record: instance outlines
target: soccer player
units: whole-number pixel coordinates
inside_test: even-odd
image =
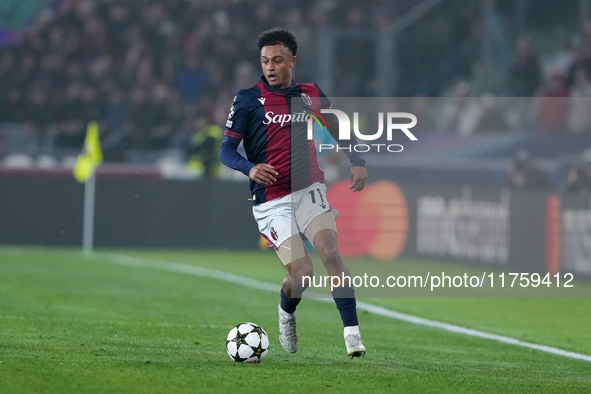
[[[324,175],[318,164],[314,141],[307,138],[307,114],[320,112],[320,108],[330,108],[330,101],[317,85],[296,83],[292,78],[292,69],[296,62],[297,43],[293,34],[286,29],[274,28],[261,33],[257,39],[263,75],[256,86],[238,91],[231,107],[220,152],[220,161],[230,168],[240,171],[249,177],[253,204],[253,213],[261,233],[275,249],[287,272],[282,284],[279,312],[279,339],[287,353],[295,353],[298,348],[295,311],[307,284],[303,284],[303,277],[313,275],[312,260],[304,244],[305,239],[309,240],[319,255],[329,275],[341,278],[350,276],[349,270],[342,259],[337,246],[336,213],[327,202]],[[358,323],[354,289],[350,285],[333,289],[332,295],[342,318],[346,347],[350,358],[364,356],[366,349],[361,340]],[[351,165],[351,191],[358,192],[364,188],[367,177],[364,157],[350,148],[347,152]],[[345,146],[338,138],[338,121],[334,115],[324,114],[328,129],[340,145]],[[247,158],[237,152],[237,148],[242,140]],[[346,145],[357,143],[353,137]]]

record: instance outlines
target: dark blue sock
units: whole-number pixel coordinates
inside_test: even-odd
[[[301,300],[301,298],[291,298],[286,295],[283,290],[282,288],[281,291],[281,307],[285,312],[290,313],[294,313],[296,309],[297,306]]]
[[[336,304],[337,309],[339,310],[344,327],[353,326],[358,326],[358,320],[356,308],[356,303],[355,292],[353,287],[342,287],[336,289],[332,291],[332,295]]]

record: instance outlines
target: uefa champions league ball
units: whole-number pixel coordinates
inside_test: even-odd
[[[226,340],[226,350],[230,357],[236,362],[251,363],[255,363],[259,362],[267,355],[269,347],[269,339],[267,334],[262,327],[253,323],[246,322],[237,325],[230,330]]]

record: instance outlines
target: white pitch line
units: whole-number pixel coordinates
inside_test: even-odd
[[[361,301],[357,301],[357,309],[413,324],[432,327],[459,334],[491,340],[522,347],[541,351],[564,357],[591,362],[591,356],[543,345],[535,344],[504,336],[484,332],[402,313]],[[280,292],[280,286],[266,282],[216,270],[178,263],[162,261],[154,261],[123,255],[110,255],[111,262],[121,265],[142,268],[152,268],[166,271],[219,280],[252,288],[274,292]],[[320,298],[310,298],[324,302],[333,300],[321,295]]]

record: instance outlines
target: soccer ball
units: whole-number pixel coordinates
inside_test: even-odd
[[[229,355],[235,362],[254,363],[260,362],[268,353],[269,345],[269,339],[267,334],[262,327],[253,323],[246,322],[237,325],[230,330],[226,340],[226,350]]]

